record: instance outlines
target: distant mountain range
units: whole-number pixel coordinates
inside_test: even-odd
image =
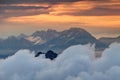
[[[7,38],[8,39],[0,39],[0,57],[5,57],[16,52],[17,50],[22,49],[27,49],[34,50],[38,52],[39,51],[43,51],[45,52],[49,50],[53,50],[58,53],[62,52],[62,51],[70,46],[80,44],[85,44],[89,43],[96,44],[96,50],[101,50],[102,48],[102,50],[109,46],[112,42],[120,42],[120,36],[116,38],[101,38],[97,40],[97,39],[88,32],[86,30],[79,28],[73,28],[59,32],[55,30],[48,29],[47,31],[37,31],[32,34],[33,35],[27,36],[23,34],[20,34],[20,35],[16,37],[12,36]]]
[[[95,43],[96,44],[96,48],[102,49],[103,48],[108,47],[94,37],[89,33],[83,29],[77,28],[71,28],[71,29],[63,31],[59,33],[59,36],[52,38],[54,39],[49,40],[45,43],[40,45],[37,45],[33,48],[38,49],[45,50],[45,51],[50,49],[56,51],[56,52],[60,52],[69,47],[70,46],[80,44],[82,44],[93,43],[91,44]]]
[[[103,37],[99,39],[99,41],[107,45],[109,45],[114,42],[119,42],[120,44],[120,36],[112,38],[110,37]]]

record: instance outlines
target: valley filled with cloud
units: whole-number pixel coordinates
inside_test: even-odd
[[[119,80],[120,78],[120,61],[119,63],[120,57],[120,44],[118,43],[114,43],[112,44],[102,52],[102,56],[100,58],[96,58],[95,55],[95,50],[94,45],[89,44],[83,45],[75,45],[70,47],[65,50],[54,60],[52,60],[46,59],[44,54],[43,54],[38,57],[34,57],[35,53],[34,51],[26,50],[19,50],[19,51],[15,53],[16,54],[5,59],[1,59],[0,62],[0,80]]]

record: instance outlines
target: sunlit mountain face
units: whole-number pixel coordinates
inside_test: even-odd
[[[11,35],[18,35],[21,33],[30,34],[37,30],[37,31],[40,30],[55,29],[59,31],[67,29],[73,27],[77,27],[85,29],[91,33],[97,38],[109,36],[115,37],[119,35],[120,33],[120,1],[118,0],[0,0],[0,37],[5,38]]]

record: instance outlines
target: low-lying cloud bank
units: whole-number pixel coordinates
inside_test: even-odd
[[[73,46],[67,49],[54,60],[53,61],[44,58],[44,54],[39,57],[35,58],[34,56],[34,52],[32,52],[28,50],[21,50],[19,51],[14,55],[4,60],[0,60],[0,80],[120,80],[120,44],[115,43],[111,45],[110,46],[110,47],[105,50],[101,58],[97,59],[94,58],[95,51],[94,49],[94,45],[91,46],[90,44],[86,45],[79,45]]]

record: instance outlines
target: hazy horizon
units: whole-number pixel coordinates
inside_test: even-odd
[[[108,29],[106,28],[105,30],[105,27],[103,31],[103,29],[96,30],[92,30],[92,28],[90,29],[81,28],[82,29],[86,30],[87,32],[92,33],[90,34],[97,38],[106,37],[111,37],[112,38],[120,36],[120,31],[117,27],[113,32],[113,29],[106,30]],[[79,28],[81,27],[72,27],[64,29],[58,29],[60,30],[52,28],[44,29],[38,29],[26,32],[23,31],[22,33],[22,31],[18,33],[14,32],[10,34],[8,33],[4,33],[0,34],[0,38],[5,39],[11,36],[16,36],[16,37],[22,34],[24,34],[28,36],[32,35],[34,32],[39,31],[45,31],[49,30],[49,29],[58,31],[59,32],[70,29],[71,28]],[[94,27],[94,29],[95,29],[95,28]]]

